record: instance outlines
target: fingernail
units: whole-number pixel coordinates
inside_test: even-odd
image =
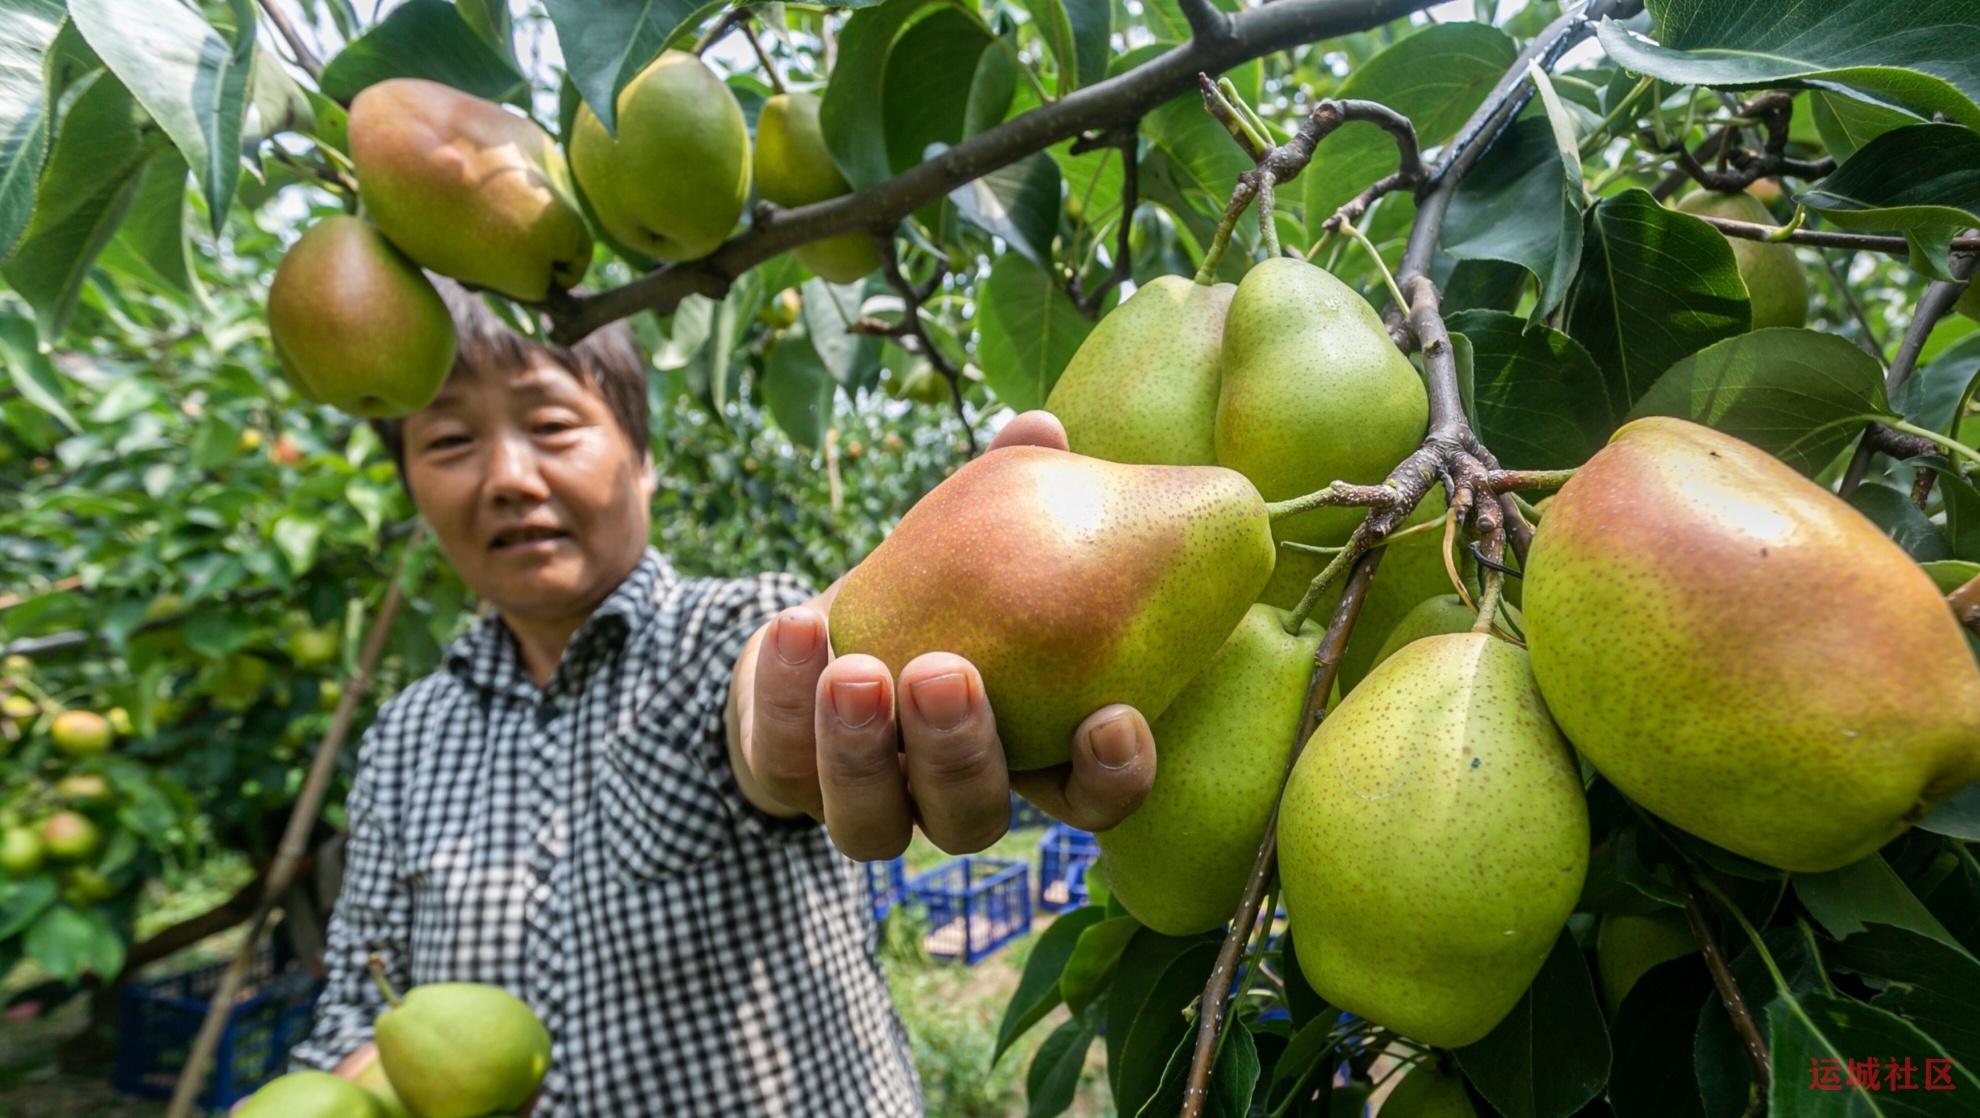
[[[970,712],[969,689],[966,677],[961,672],[951,672],[917,681],[911,687],[916,707],[926,722],[941,730],[950,730],[960,725]]]
[[[808,662],[816,652],[819,641],[818,625],[815,619],[807,613],[791,611],[779,616],[773,637],[778,657],[786,664],[796,666]]]
[[[1092,753],[1101,764],[1110,769],[1124,768],[1133,762],[1137,753],[1137,743],[1135,729],[1129,716],[1124,713],[1115,716],[1090,731],[1089,740]]]
[[[878,682],[833,682],[830,687],[832,704],[837,718],[841,724],[850,729],[858,729],[873,721],[880,709],[881,688]]]

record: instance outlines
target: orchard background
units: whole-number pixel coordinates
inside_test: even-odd
[[[1479,443],[1521,470],[1574,468],[1632,415],[1681,414],[1748,440],[1845,495],[1953,593],[1980,574],[1980,503],[1968,417],[1980,366],[1974,319],[1950,312],[1972,270],[1980,215],[1980,4],[1970,0],[1694,3],[1371,0],[911,0],[733,9],[674,0],[262,1],[0,0],[0,642],[5,644],[5,823],[74,808],[104,834],[87,862],[13,874],[0,887],[0,973],[44,1005],[79,984],[96,1018],[70,1048],[78,1063],[107,1052],[117,985],[250,917],[307,768],[396,574],[406,592],[355,720],[426,671],[477,609],[419,533],[378,440],[363,423],[293,392],[271,353],[263,302],[281,253],[316,219],[355,208],[343,107],[385,77],[426,77],[526,112],[561,139],[583,103],[605,104],[666,45],[703,51],[750,119],[778,87],[821,94],[826,142],[855,193],[795,210],[761,205],[707,260],[665,267],[601,239],[582,289],[531,307],[488,296],[518,329],[564,340],[627,317],[651,356],[657,545],[690,575],[788,570],[823,584],[847,570],[1014,411],[1039,407],[1093,324],[1142,283],[1203,268],[1235,282],[1273,246],[1323,265],[1380,308],[1433,280],[1428,316],[1451,333],[1449,382]],[[1653,824],[1597,779],[1591,875],[1569,932],[1506,1027],[1449,1058],[1474,1106],[1510,1116],[1980,1113],[1980,796],[1971,789],[1874,858],[1825,875],[1786,875]],[[980,1036],[953,1091],[932,1048],[927,974],[895,970],[935,1110],[1047,1114],[1078,1105],[1165,1114],[1180,1105],[1194,1042],[1182,1012],[1205,989],[1224,936],[1172,940],[1102,903],[1059,919],[1027,951],[997,1048],[1046,1019],[988,1089]],[[1380,1029],[1340,1025],[1264,938],[1245,955],[1254,976],[1198,1068],[1213,1113],[1329,1114],[1417,1047]],[[1752,192],[1785,225],[1809,287],[1807,326],[1754,331],[1753,299],[1723,233],[1767,234],[1661,207],[1696,181]],[[1700,935],[1618,1005],[1595,993],[1599,918],[1640,915],[1683,927],[1688,908]],[[1952,1059],[1960,1090],[1936,1095],[1808,1090],[1809,1054]],[[894,266],[847,286],[812,277],[788,250],[831,233],[876,231]],[[115,748],[80,760],[53,747],[61,709],[113,712]],[[1328,98],[1388,106],[1424,156],[1416,175],[1371,116],[1317,126]],[[1268,231],[1231,204],[1272,167]],[[351,763],[347,750],[310,847],[334,836]],[[1305,127],[1311,164],[1270,162]],[[282,897],[293,925],[317,918],[303,889]],[[105,777],[108,792],[58,793],[75,775]],[[1229,81],[1208,103],[1197,74]]]

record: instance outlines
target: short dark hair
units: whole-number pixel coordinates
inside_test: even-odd
[[[450,312],[459,342],[450,376],[468,369],[513,371],[526,367],[537,357],[545,356],[569,371],[580,381],[598,390],[636,455],[650,451],[650,420],[647,390],[647,363],[624,320],[605,325],[570,347],[521,335],[500,319],[477,294],[448,279],[430,276]],[[402,418],[369,420],[390,456],[407,491]]]

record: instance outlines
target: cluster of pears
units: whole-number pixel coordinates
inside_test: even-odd
[[[249,1098],[237,1118],[505,1118],[519,1113],[535,1095],[549,1069],[552,1038],[525,1003],[501,987],[475,983],[437,983],[414,987],[401,998],[379,978],[391,1005],[375,1022],[377,1057],[353,1080],[319,1071],[301,1071],[275,1079]]]
[[[532,121],[495,103],[432,81],[394,77],[365,88],[350,104],[349,149],[364,216],[330,216],[311,227],[286,254],[271,283],[268,306],[271,340],[284,371],[299,395],[362,416],[403,416],[430,403],[451,367],[458,343],[446,305],[421,268],[520,301],[537,302],[580,281],[591,263],[594,240],[579,193],[606,235],[630,252],[669,262],[696,260],[713,252],[732,232],[750,196],[753,174],[761,198],[793,207],[849,192],[818,127],[818,98],[806,93],[778,94],[762,106],[754,148],[742,108],[724,82],[692,53],[667,49],[623,87],[611,131],[587,105],[580,109],[568,139],[569,161],[549,133]],[[804,246],[797,254],[817,275],[848,283],[877,269],[878,257],[866,235],[856,233]]]
[[[105,832],[118,799],[107,778],[87,763],[110,748],[118,735],[130,732],[128,717],[117,707],[106,715],[83,709],[62,710],[46,723],[47,764],[57,770],[19,777],[9,786],[6,805],[0,808],[0,870],[16,880],[49,870],[55,874],[63,899],[73,907],[86,908],[112,897],[117,890],[93,863],[105,845]],[[7,701],[20,700],[8,714],[34,720],[40,715],[41,703],[16,690]]]

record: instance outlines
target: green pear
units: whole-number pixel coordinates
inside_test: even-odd
[[[115,737],[108,719],[94,712],[83,710],[69,710],[57,715],[53,721],[50,732],[53,746],[58,753],[73,759],[87,758],[102,753],[110,747]]]
[[[0,834],[0,868],[15,877],[25,877],[38,871],[45,861],[46,848],[38,832],[33,828],[21,826],[8,826]]]
[[[576,201],[567,164],[549,134],[533,122],[494,103],[429,80],[396,77],[365,88],[350,105],[350,148],[366,216],[413,261],[432,271],[521,300],[534,301],[580,282],[590,264],[592,237]]]
[[[1222,341],[1223,380],[1216,414],[1216,461],[1249,477],[1267,501],[1283,500],[1316,491],[1337,480],[1375,485],[1421,444],[1427,428],[1428,398],[1421,377],[1392,341],[1374,308],[1331,274],[1302,260],[1282,257],[1261,262],[1245,275],[1231,301]],[[1366,512],[1359,508],[1329,508],[1303,513],[1275,525],[1275,538],[1322,545],[1342,544]]]
[[[1203,285],[1181,276],[1162,276],[1151,280],[1100,321],[1066,366],[1045,406],[1063,422],[1072,451],[1125,464],[1217,465],[1215,436],[1224,321],[1237,287],[1230,284]]]
[[[667,261],[695,260],[709,255],[729,236],[743,210],[751,185],[750,137],[742,110],[728,86],[692,53],[668,49],[622,89],[617,102],[616,139],[587,105],[579,109],[570,145],[572,167],[599,220],[613,237],[630,249]]]
[[[364,417],[400,417],[420,410],[437,394],[453,363],[457,341],[451,316],[432,284],[369,223],[351,216],[331,216],[311,227],[286,253],[276,271],[268,293],[268,322],[273,348],[290,383],[303,398]]]
[[[1369,663],[1369,671],[1409,644],[1425,637],[1469,632],[1479,617],[1457,594],[1453,593],[1424,600],[1411,610],[1392,628],[1385,641]]]
[[[535,1094],[550,1066],[551,1037],[525,1003],[501,987],[474,983],[438,983],[415,987],[376,1019],[375,1036],[384,1073],[406,1107],[422,1118],[476,1118],[518,1110]]]
[[[1597,968],[1603,1000],[1612,1014],[1619,1009],[1628,992],[1645,973],[1662,963],[1698,952],[1700,948],[1683,913],[1667,909],[1653,915],[1607,914],[1601,918],[1596,938]]]
[[[269,1082],[249,1097],[232,1118],[384,1118],[371,1095],[352,1082],[327,1072],[311,1070],[288,1074]]]
[[[1438,1064],[1435,1056],[1428,1056],[1399,1079],[1379,1109],[1377,1118],[1477,1118],[1477,1113],[1464,1087],[1461,1077],[1447,1072]]]
[[[1775,244],[1728,236],[1740,275],[1749,291],[1752,329],[1806,326],[1809,296],[1805,274],[1793,248],[1785,243]],[[1776,224],[1765,205],[1749,193],[1699,190],[1683,198],[1675,205],[1678,210],[1689,214],[1768,225]]]
[[[1796,872],[1826,872],[1871,854],[1980,775],[1980,675],[1960,627],[1931,578],[1870,520],[1767,453],[1730,436],[1680,419],[1653,416],[1625,425],[1549,503],[1529,553],[1524,626],[1547,705],[1578,750],[1626,796],[1687,831],[1751,859]]]
[[[1323,628],[1309,621],[1296,636],[1287,632],[1288,615],[1269,606],[1253,605],[1221,647],[1152,725],[1159,761],[1155,784],[1140,809],[1112,829],[1098,834],[1101,860],[1115,896],[1144,925],[1164,935],[1189,936],[1223,926],[1237,908],[1274,806],[1304,706]]]
[[[1240,474],[1219,468],[1119,464],[1036,446],[993,450],[965,465],[911,508],[891,535],[843,580],[831,610],[831,639],[838,654],[871,653],[897,673],[918,655],[941,650],[964,656],[980,670],[1011,769],[1037,769],[1068,761],[1072,733],[1088,714],[1112,702],[1131,704],[1153,722],[1220,647],[1264,584],[1273,560],[1266,511],[1256,491]]]
[[[765,101],[758,114],[753,156],[757,193],[764,199],[783,207],[797,207],[832,199],[851,192],[851,185],[840,171],[826,146],[819,120],[820,99],[810,93],[776,94]],[[880,261],[870,234],[860,230],[801,245],[793,251],[798,260],[814,273],[831,282],[846,285],[877,271]]]
[[[1588,860],[1589,824],[1578,764],[1543,705],[1524,651],[1489,634],[1465,633],[1418,639],[1375,669],[1321,724],[1300,756],[1286,786],[1278,827],[1279,866],[1296,954],[1309,983],[1328,1003],[1436,1047],[1461,1047],[1485,1037],[1517,1003],[1546,959],[1581,892]]]
[[[374,1058],[354,1079],[355,1083],[371,1094],[383,1118],[417,1118],[405,1105],[398,1095],[384,1069],[382,1061]]]
[[[1385,546],[1385,554],[1370,585],[1340,665],[1339,682],[1345,695],[1371,670],[1389,633],[1422,601],[1453,593],[1453,586],[1444,562],[1444,533],[1432,528]],[[1433,489],[1420,503],[1403,528],[1426,524],[1446,514],[1446,504],[1441,489]],[[1470,560],[1460,559],[1460,571],[1465,570]]]

